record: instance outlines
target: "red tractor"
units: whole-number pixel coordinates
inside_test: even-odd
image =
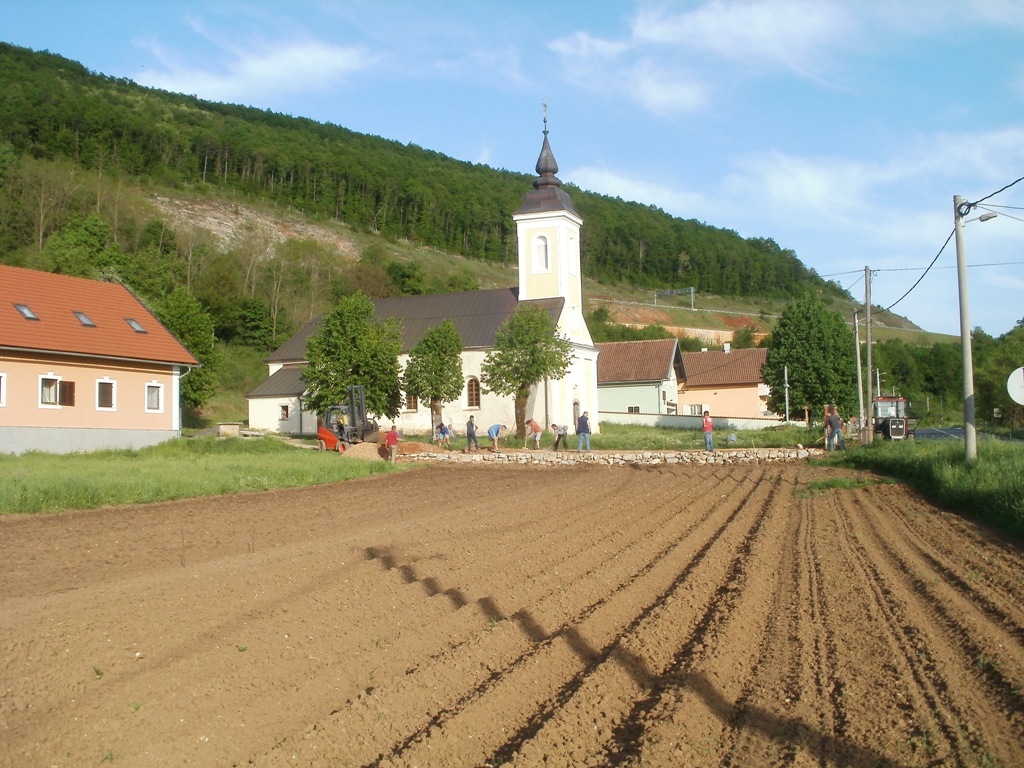
[[[884,439],[893,440],[900,440],[914,437],[914,425],[908,416],[908,410],[910,405],[904,397],[890,397],[882,396],[874,399],[873,405],[872,420],[875,436],[881,435]]]
[[[348,386],[348,403],[330,406],[318,419],[318,448],[322,451],[334,451],[343,452],[350,445],[361,442],[379,442],[380,435],[377,423],[367,417],[365,401],[365,387],[361,386]]]

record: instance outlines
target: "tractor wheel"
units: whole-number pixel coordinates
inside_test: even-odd
[[[318,450],[322,452],[326,451],[326,444],[324,440],[322,439],[318,439]]]
[[[337,453],[342,453],[346,450],[347,446],[345,442],[341,440],[339,440],[336,446]]]

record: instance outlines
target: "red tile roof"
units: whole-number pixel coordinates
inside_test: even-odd
[[[0,349],[37,351],[197,366],[198,362],[181,344],[141,303],[131,292],[121,285],[21,268],[0,265]],[[26,319],[15,305],[27,307],[38,319]],[[75,312],[83,313],[95,325],[87,326],[75,316]],[[127,319],[135,320],[146,332],[138,332],[128,324]]]
[[[669,380],[673,367],[679,364],[678,342],[674,339],[632,341],[601,343],[596,345],[599,351],[598,362],[598,384],[633,382],[651,382]]]
[[[729,352],[715,351],[682,353],[685,386],[689,388],[696,387],[731,386],[756,384],[762,382],[761,369],[766,359],[767,349],[763,348],[733,350]]]

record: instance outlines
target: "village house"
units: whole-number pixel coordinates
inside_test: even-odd
[[[678,393],[679,411],[680,415],[699,416],[706,410],[715,415],[742,418],[777,418],[768,409],[767,405],[770,389],[763,381],[761,372],[768,350],[761,348],[731,350],[727,342],[723,351],[683,352],[682,357],[683,374],[679,383]]]
[[[679,383],[683,375],[683,361],[677,339],[660,339],[602,343],[597,345],[599,352],[598,377],[598,399],[600,413],[604,416],[612,413],[627,414],[676,414]]]
[[[180,378],[199,363],[172,334],[123,285],[0,265],[0,452],[19,454],[31,450],[61,453],[117,448],[142,448],[180,435],[181,423],[179,392]]]

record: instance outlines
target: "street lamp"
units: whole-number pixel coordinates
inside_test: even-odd
[[[955,237],[958,281],[963,375],[963,403],[965,442],[965,459],[968,464],[977,460],[977,438],[975,420],[975,399],[970,327],[969,318],[966,261],[963,239],[963,225],[972,221],[986,221],[994,218],[997,214],[989,212],[972,219],[963,219],[972,209],[971,204],[965,203],[958,194],[953,197],[954,209]]]

